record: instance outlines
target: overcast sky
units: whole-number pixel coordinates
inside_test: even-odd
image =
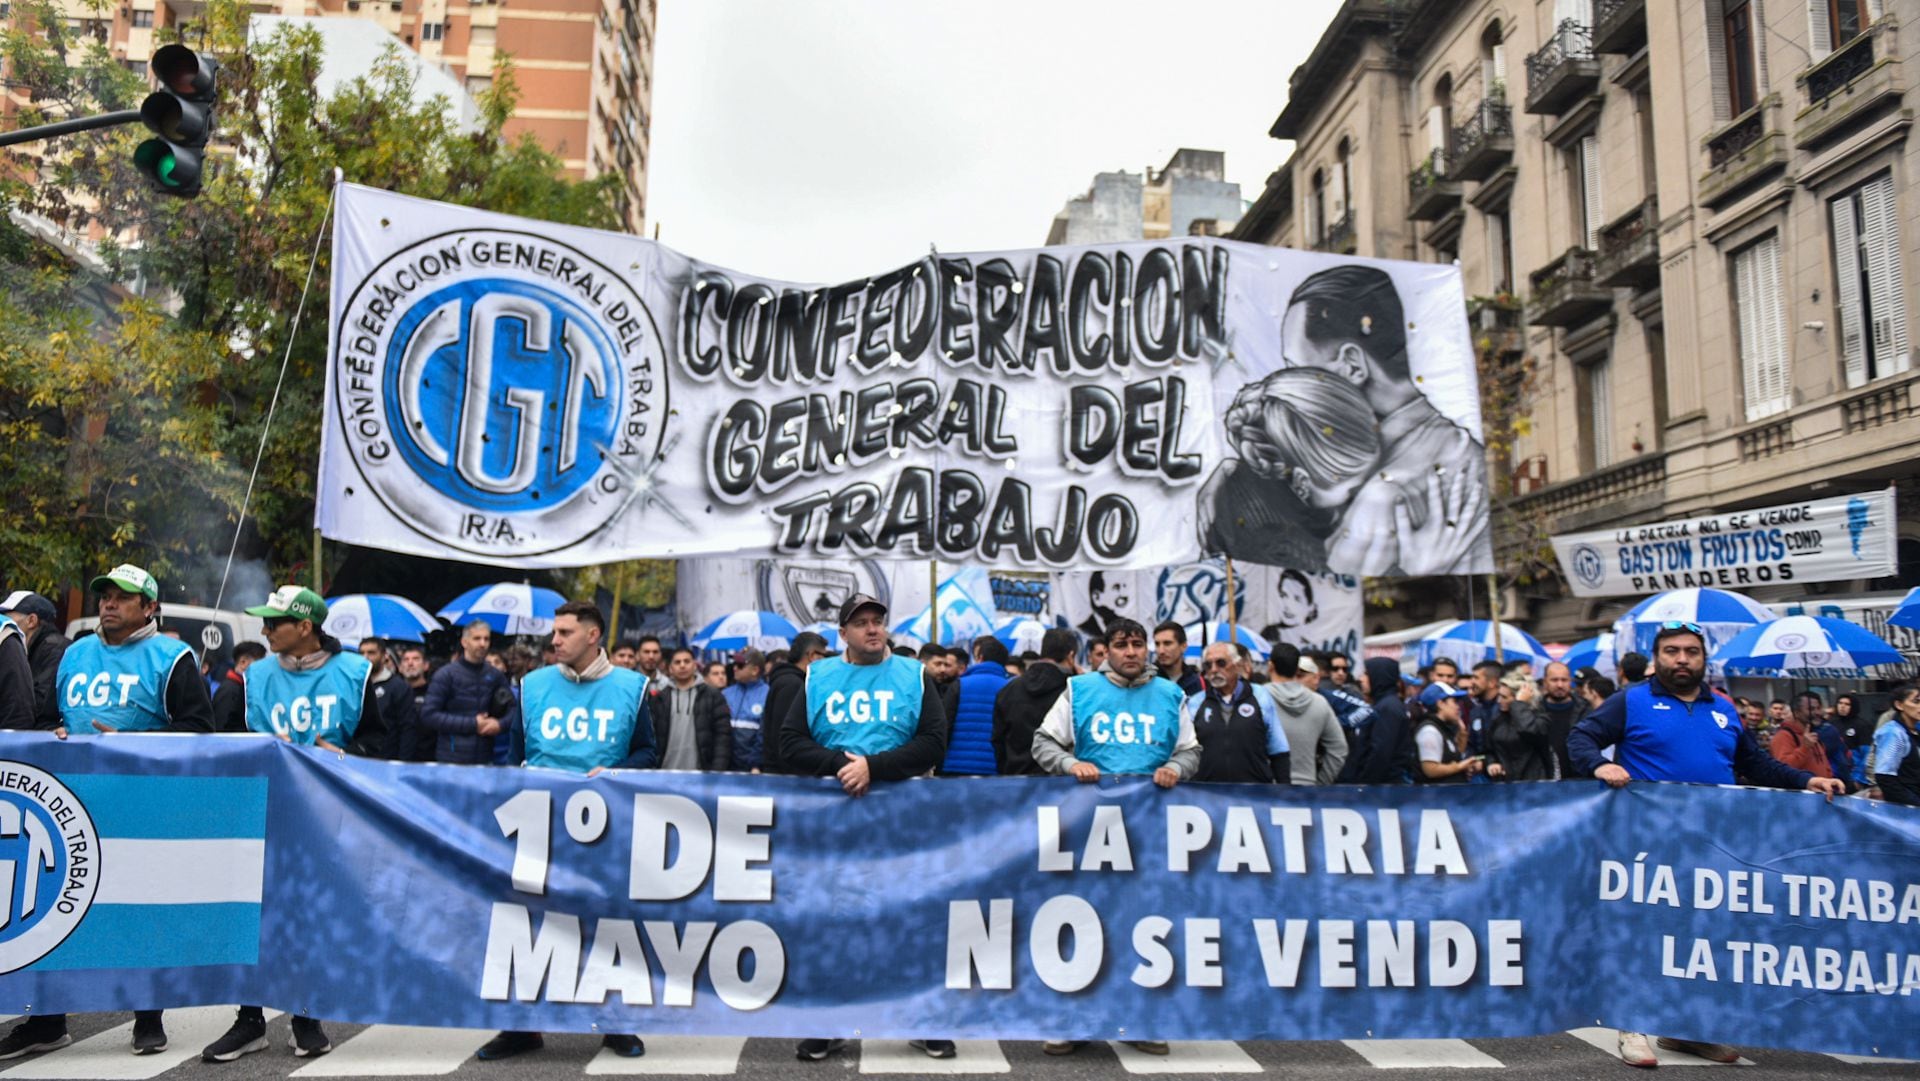
[[[1181,146],[1225,151],[1227,175],[1251,201],[1290,147],[1266,135],[1285,100],[1286,79],[1313,47],[1338,0],[967,0],[663,0],[658,16],[647,216],[665,243],[687,254],[737,270],[799,281],[851,280],[924,256],[930,243],[950,252],[1043,245],[1053,216],[1100,171],[1157,169]]]

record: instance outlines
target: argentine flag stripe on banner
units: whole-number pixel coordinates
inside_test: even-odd
[[[32,967],[47,970],[256,964],[259,958],[268,786],[265,777],[202,777],[111,774],[71,774],[63,778],[91,815],[100,839],[98,891],[83,920],[59,946]]]

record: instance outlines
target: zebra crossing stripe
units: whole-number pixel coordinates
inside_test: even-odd
[[[199,1056],[203,1047],[224,1034],[236,1019],[234,1006],[217,1006],[167,1010],[164,1020],[169,1040],[167,1051],[139,1057],[130,1053],[133,1024],[129,1022],[97,1034],[58,1051],[39,1056],[4,1071],[0,1076],[9,1079],[67,1079],[71,1081],[146,1081]],[[278,1015],[279,1011],[267,1010],[268,1019]]]
[[[374,1024],[339,1044],[330,1053],[292,1072],[291,1077],[412,1076],[437,1076],[453,1073],[493,1035],[485,1031]]]
[[[1209,1074],[1262,1072],[1262,1067],[1234,1041],[1186,1041],[1169,1043],[1169,1053],[1165,1055],[1148,1054],[1124,1042],[1110,1041],[1111,1045],[1123,1069],[1132,1074]]]
[[[1661,1067],[1676,1066],[1749,1066],[1756,1065],[1744,1056],[1734,1063],[1718,1063],[1692,1055],[1660,1048],[1656,1036],[1649,1034],[1649,1042]],[[1569,1030],[1569,1034],[1615,1057],[1619,1058],[1618,1043],[1618,1029],[1589,1027]]]
[[[1373,1066],[1386,1069],[1409,1068],[1503,1068],[1505,1064],[1461,1039],[1402,1039],[1398,1040],[1346,1040],[1341,1042],[1364,1058]]]
[[[1891,1058],[1884,1058],[1834,1053],[1829,1053],[1827,1056],[1842,1062],[1853,1065],[1883,1065],[1906,1064],[1920,1064],[1920,1060],[1910,1060]]]
[[[730,1075],[736,1072],[747,1038],[729,1037],[643,1036],[647,1054],[637,1058],[622,1058],[604,1047],[586,1064],[585,1073],[592,1075]]]
[[[932,1059],[923,1051],[913,1047],[906,1041],[880,1040],[862,1040],[859,1048],[860,1072],[875,1074],[981,1074],[1008,1073],[1011,1069],[998,1040],[970,1041],[956,1041],[956,1056],[948,1059]]]

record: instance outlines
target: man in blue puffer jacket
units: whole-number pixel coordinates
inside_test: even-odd
[[[975,638],[972,647],[973,662],[956,681],[958,686],[957,706],[950,727],[947,753],[940,772],[944,774],[975,775],[995,775],[997,768],[992,742],[993,714],[996,697],[1010,677],[1006,666],[1010,657],[1006,646],[992,635]]]

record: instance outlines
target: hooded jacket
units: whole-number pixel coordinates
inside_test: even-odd
[[[993,740],[993,714],[997,694],[1010,681],[1005,665],[975,660],[957,680],[958,692],[950,721],[947,749],[941,772],[948,774],[989,775],[997,771],[997,761]]]
[[[998,773],[1002,775],[1043,775],[1044,771],[1035,762],[1032,755],[1033,738],[1047,712],[1066,688],[1068,673],[1054,662],[1031,662],[1021,676],[1007,681],[993,700],[992,745]]]
[[[1362,753],[1350,751],[1358,761],[1352,780],[1364,784],[1406,784],[1415,766],[1414,741],[1405,706],[1400,694],[1401,675],[1398,664],[1389,658],[1366,659],[1365,668],[1371,690],[1369,697],[1373,715]]]
[[[1348,755],[1348,740],[1330,703],[1319,694],[1296,682],[1276,682],[1266,684],[1266,691],[1274,700],[1289,743],[1292,783],[1296,785],[1327,785],[1337,781]]]
[[[790,661],[772,665],[766,677],[767,693],[763,709],[760,767],[763,773],[780,773],[791,772],[783,760],[779,728],[791,710],[794,700],[804,698],[805,674],[802,668]]]

